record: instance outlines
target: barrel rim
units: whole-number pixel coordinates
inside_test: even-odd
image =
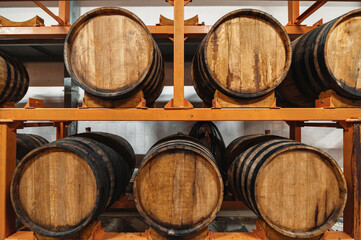
[[[336,84],[346,91],[360,98],[361,98],[361,91],[353,88],[339,81],[339,79],[335,77],[332,70],[331,70],[329,61],[327,53],[327,47],[329,42],[330,36],[334,29],[338,27],[339,24],[351,17],[353,17],[353,15],[357,15],[361,17],[361,9],[356,9],[345,14],[338,18],[336,21],[329,30],[326,37],[325,42],[324,49],[323,49],[325,65],[328,72]]]
[[[61,141],[40,146],[27,154],[18,165],[15,170],[12,179],[10,187],[10,196],[14,211],[19,219],[24,219],[23,224],[30,229],[34,230],[34,232],[40,232],[42,236],[51,237],[65,237],[75,233],[81,230],[92,221],[96,213],[100,208],[100,195],[99,197],[100,192],[99,185],[101,181],[97,171],[95,171],[96,167],[94,163],[86,161],[82,153],[75,151],[77,150],[68,146],[70,145],[63,145]],[[41,152],[56,148],[59,149],[66,150],[75,154],[82,158],[86,162],[87,162],[92,171],[97,187],[97,191],[95,204],[93,209],[88,216],[78,223],[78,226],[66,231],[52,231],[45,228],[39,224],[33,221],[23,207],[20,201],[18,188],[21,176],[25,169],[25,168],[33,158],[35,156],[41,153]]]
[[[159,147],[162,147],[152,154],[146,155],[142,162],[142,163],[138,170],[137,175],[138,176],[145,165],[153,159],[157,155],[164,152],[175,150],[185,150],[198,153],[204,158],[212,165],[214,170],[218,177],[220,189],[218,198],[220,199],[210,215],[199,223],[191,228],[185,229],[167,228],[158,223],[148,216],[145,212],[142,205],[138,200],[137,181],[137,177],[135,178],[133,187],[133,191],[135,204],[139,212],[145,219],[149,224],[153,228],[163,233],[167,234],[171,236],[182,236],[194,233],[208,226],[214,219],[216,215],[221,208],[223,200],[223,189],[224,189],[222,177],[215,162],[215,159],[209,159],[209,155],[208,157],[207,154],[192,146],[181,146],[177,145],[173,142],[170,142],[170,145],[164,145]],[[206,147],[205,149],[209,151]]]
[[[346,181],[341,169],[338,164],[330,155],[319,149],[300,143],[300,144],[290,146],[284,149],[278,151],[272,154],[262,165],[258,172],[256,177],[255,186],[258,186],[259,175],[267,164],[271,161],[278,155],[281,153],[297,149],[304,149],[309,150],[315,153],[324,157],[332,166],[338,180],[340,188],[340,199],[338,207],[339,208],[334,210],[325,223],[318,227],[307,231],[296,231],[286,230],[279,227],[271,222],[259,209],[257,203],[256,203],[258,211],[265,222],[274,229],[278,232],[289,237],[306,238],[314,237],[319,235],[330,229],[337,221],[341,216],[343,214],[343,210],[346,204],[347,198],[347,190]]]
[[[67,70],[71,78],[82,88],[87,92],[95,96],[100,97],[104,97],[103,94],[107,94],[107,98],[118,98],[125,94],[132,92],[139,88],[143,83],[146,79],[147,73],[151,67],[153,63],[155,55],[154,44],[154,40],[149,30],[142,20],[137,16],[133,13],[123,8],[117,7],[101,7],[92,10],[84,14],[80,17],[77,20],[70,28],[64,42],[64,62]],[[85,84],[77,79],[73,70],[71,62],[71,54],[72,44],[71,40],[75,37],[79,28],[85,23],[94,18],[98,16],[102,16],[105,15],[122,15],[127,17],[132,20],[137,22],[143,28],[150,40],[153,46],[153,54],[152,52],[153,59],[148,65],[145,69],[146,69],[140,76],[139,81],[131,86],[124,89],[116,89],[116,92],[112,92],[111,90],[100,89],[96,88],[97,89],[90,88]]]
[[[214,24],[206,36],[204,40],[205,41],[203,53],[206,55],[209,39],[212,34],[219,25],[228,20],[237,16],[253,16],[257,13],[259,17],[268,20],[276,24],[274,26],[278,28],[278,33],[283,36],[283,41],[285,45],[286,53],[286,58],[284,71],[270,88],[264,90],[256,93],[242,93],[236,92],[232,90],[223,88],[219,81],[214,78],[211,71],[209,67],[208,60],[207,56],[204,57],[205,65],[206,69],[210,74],[214,80],[212,82],[219,91],[226,95],[231,97],[235,97],[241,99],[250,98],[254,98],[263,96],[275,89],[283,80],[286,76],[290,69],[292,61],[292,48],[290,39],[287,32],[281,23],[275,18],[271,15],[263,11],[255,9],[239,9],[231,12],[225,15]]]

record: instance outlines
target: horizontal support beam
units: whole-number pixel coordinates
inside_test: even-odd
[[[296,108],[266,109],[259,108],[239,109],[215,109],[203,108],[184,110],[166,110],[162,108],[140,109],[83,109],[49,108],[45,109],[39,108],[36,109],[4,108],[0,110],[0,122],[25,121],[117,121],[249,121],[340,121],[347,121],[353,119],[361,119],[361,113],[360,109],[354,108],[333,109],[313,108],[306,108],[302,109]]]
[[[0,27],[0,39],[49,39],[60,38],[65,39],[66,36],[71,26],[49,26],[47,27]],[[148,26],[149,30],[155,38],[167,38],[174,33],[174,26]],[[211,27],[212,26],[206,25],[200,26],[185,26],[185,34],[190,37],[196,37],[203,38],[207,34]]]
[[[65,39],[66,36],[71,26],[48,26],[46,27],[0,27],[0,40],[9,39]],[[208,32],[212,26],[208,25],[204,25],[200,26],[185,26],[184,32],[187,37],[192,38],[198,38],[202,39]],[[155,39],[165,38],[166,39],[173,35],[174,31],[174,26],[148,26],[149,31],[150,31]],[[315,26],[292,25],[290,26],[285,26],[286,31],[291,35],[301,35],[317,27]]]

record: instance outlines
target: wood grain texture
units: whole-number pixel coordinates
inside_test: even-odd
[[[361,91],[361,41],[360,43],[361,35],[361,10],[357,14],[345,17],[333,27],[328,36],[328,39],[325,48],[325,59],[329,70],[335,78],[341,84],[343,84],[357,91],[357,90]]]
[[[241,197],[242,201],[273,229],[283,235],[296,238],[308,238],[320,235],[332,227],[341,215],[346,202],[346,182],[341,170],[335,161],[328,155],[319,150],[291,140],[283,139],[278,139],[266,141],[250,147],[239,155],[233,163],[228,173],[230,181],[234,189]]]
[[[355,100],[361,100],[361,56],[360,45],[361,31],[359,27],[361,24],[361,10],[354,10],[319,27],[311,31],[292,42],[293,50],[293,56],[291,69],[288,75],[282,83],[277,89],[278,99],[281,106],[312,107],[315,105],[315,101],[321,93],[331,89],[341,96]]]
[[[163,86],[164,74],[163,60],[160,52],[148,29],[140,19],[132,13],[124,9],[118,8],[98,8],[87,13],[80,17],[70,30],[66,39],[64,54],[65,63],[69,73],[84,90],[98,97],[113,99],[123,99],[133,95],[141,90],[143,90],[146,97],[152,95],[151,103],[158,97]]]
[[[26,155],[16,168],[11,186],[11,198],[15,212],[25,226],[40,235],[53,238],[66,237],[79,232],[93,222],[105,209],[116,201],[124,191],[130,177],[129,167],[120,155],[110,147],[100,142],[87,137],[74,136],[62,139],[40,147]]]
[[[231,97],[246,99],[260,97],[271,91],[278,86],[285,76],[291,64],[291,52],[290,41],[286,32],[280,23],[270,15],[261,11],[255,10],[236,10],[222,17],[212,28],[202,43],[193,61],[193,80],[197,90],[205,95],[209,94],[202,88],[202,84],[208,85],[208,91],[212,92],[216,89]]]
[[[134,183],[134,191],[137,208],[151,226],[158,231],[173,236],[183,236],[195,233],[207,227],[214,218],[221,206],[223,194],[223,185],[222,178],[218,170],[214,159],[209,150],[200,144],[189,140],[177,139],[158,143],[149,150],[142,163]]]
[[[20,201],[26,213],[31,216],[32,220],[43,226],[51,227],[52,231],[65,231],[74,227],[90,214],[93,209],[96,200],[97,190],[94,174],[86,162],[80,157],[68,151],[63,151],[58,149],[45,151],[33,158],[31,162],[28,162],[19,183],[19,193]]]

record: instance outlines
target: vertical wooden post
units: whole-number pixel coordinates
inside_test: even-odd
[[[66,25],[70,25],[70,1],[63,1],[59,0],[58,6],[59,10],[59,17],[63,20],[63,24]]]
[[[288,125],[289,123],[290,131],[290,139],[300,142],[301,142],[302,138],[301,137],[301,126],[299,126],[298,122],[289,122]]]
[[[58,123],[54,123],[54,125],[56,128],[56,139],[58,140],[64,138],[68,136],[68,128],[71,123],[72,122],[56,122]]]
[[[15,169],[16,165],[16,130],[11,128],[10,124],[4,123],[0,123],[0,240],[3,240],[15,231],[15,216],[11,202],[10,197],[10,185],[13,173]]]
[[[295,25],[296,20],[299,15],[300,11],[299,10],[299,1],[288,0],[288,25]]]
[[[192,104],[188,100],[184,98],[184,40],[185,42],[184,35],[184,7],[185,3],[184,0],[174,0],[174,41],[173,39],[174,45],[174,77],[173,75],[174,83],[174,96],[172,100],[166,104],[165,109],[189,109],[193,108]]]
[[[175,0],[174,3],[174,107],[184,107],[184,0]]]
[[[346,206],[344,212],[344,232],[350,235],[356,240],[361,240],[361,221],[360,217],[361,209],[361,121],[356,123],[347,123],[343,124],[344,128],[343,140],[344,172],[347,184],[347,189],[348,193]]]

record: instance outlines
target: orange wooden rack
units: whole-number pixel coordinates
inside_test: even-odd
[[[133,108],[117,109],[103,109],[29,108],[25,109],[13,108],[0,108],[0,240],[13,239],[31,240],[36,239],[32,231],[20,231],[15,233],[15,217],[10,198],[10,183],[16,164],[16,130],[25,127],[48,126],[52,125],[57,127],[57,138],[66,137],[66,129],[71,121],[287,121],[290,127],[290,138],[301,142],[301,127],[334,127],[343,129],[343,141],[344,169],[348,190],[348,198],[344,214],[344,232],[326,232],[322,240],[347,240],[352,239],[361,240],[361,130],[361,108],[309,108],[305,109],[287,108],[268,108],[228,109],[194,108],[184,97],[184,36],[191,34],[202,37],[208,32],[211,26],[184,26],[184,8],[185,2],[181,0],[174,0],[174,26],[148,26],[153,35],[168,37],[174,34],[174,97],[164,108],[140,109]],[[10,28],[0,27],[0,39],[13,38],[65,38],[69,28],[70,5],[68,1],[59,1],[59,16],[50,14],[58,22],[60,26],[44,27]],[[301,26],[302,21],[327,1],[318,1],[304,13],[299,15],[299,1],[289,1],[289,22],[286,28],[289,34],[302,34],[317,26]],[[253,233],[215,233],[209,232],[207,239],[211,240],[267,240],[265,231],[258,225]],[[144,233],[104,233],[99,226],[94,231],[90,239],[102,239],[123,240],[127,239],[142,240],[150,240],[149,230]],[[133,202],[119,200],[112,208],[134,208]],[[225,202],[222,207],[229,208],[237,207],[239,202]],[[333,121],[333,123],[310,123],[306,121]],[[39,1],[35,1],[44,11],[48,12],[45,7]],[[51,121],[46,123],[30,123],[26,121]]]

